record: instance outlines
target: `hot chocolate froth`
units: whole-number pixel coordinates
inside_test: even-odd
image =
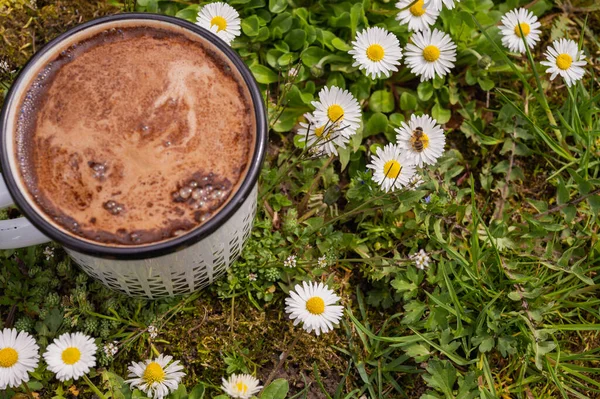
[[[32,198],[50,219],[70,233],[105,245],[143,245],[168,239],[192,230],[216,214],[236,190],[243,177],[253,149],[255,123],[249,94],[229,64],[202,42],[170,30],[148,27],[130,27],[105,31],[71,46],[45,67],[30,87],[22,102],[15,141],[21,174]]]

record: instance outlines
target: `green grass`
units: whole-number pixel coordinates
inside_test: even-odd
[[[247,371],[265,382],[270,376],[288,381],[290,398],[517,398],[594,398],[600,396],[600,256],[599,232],[600,188],[600,133],[597,54],[599,50],[600,11],[593,1],[573,0],[570,5],[549,1],[461,1],[455,11],[444,10],[435,25],[450,34],[458,46],[457,65],[446,78],[422,83],[403,66],[388,80],[371,81],[354,67],[347,50],[356,32],[367,26],[384,26],[406,44],[410,34],[395,22],[394,4],[378,1],[346,2],[279,0],[236,0],[230,2],[241,13],[243,35],[232,45],[256,75],[269,107],[271,129],[268,155],[260,181],[260,202],[255,227],[241,257],[222,280],[193,296],[151,302],[117,296],[81,272],[54,243],[54,257],[46,259],[43,246],[0,252],[0,328],[14,327],[31,332],[42,348],[63,332],[81,331],[96,337],[98,345],[119,341],[119,353],[112,359],[99,352],[98,366],[88,377],[107,398],[139,398],[122,383],[128,364],[162,352],[182,361],[187,374],[179,391],[171,398],[185,398],[200,383],[209,398],[220,394],[221,377]],[[1,6],[0,57],[16,70],[46,41],[79,22],[99,15],[133,9],[163,13],[193,20],[199,4],[185,1],[138,0],[136,4],[67,1],[30,3],[12,0]],[[425,182],[418,190],[381,194],[364,169],[377,147],[395,139],[394,128],[415,113],[428,113],[446,126],[446,155],[424,173]],[[358,98],[363,110],[363,127],[339,157],[314,159],[300,146],[294,128],[324,85],[346,87]],[[324,281],[340,295],[347,312],[336,331],[317,338],[293,326],[283,311],[287,292],[302,280]],[[551,82],[540,62],[550,41],[564,37],[578,42],[590,61],[583,81],[568,89],[560,78]],[[524,55],[509,54],[501,44],[497,23],[504,12],[525,4],[541,19],[542,41]],[[66,397],[73,385],[85,399],[93,395],[85,381],[61,383],[41,364],[28,385],[43,398]],[[422,248],[433,258],[427,270],[418,270],[408,256]],[[299,75],[292,83],[284,78],[287,70],[300,65]],[[3,73],[0,87],[8,88],[16,74]],[[297,268],[283,267],[286,257],[297,255]],[[150,324],[159,328],[159,336],[152,340],[146,329]],[[9,209],[0,218],[18,217],[17,209]],[[283,351],[289,356],[274,373]],[[200,387],[189,398],[200,397]]]

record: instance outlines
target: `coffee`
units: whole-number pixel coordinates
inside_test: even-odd
[[[170,239],[194,229],[216,214],[231,197],[243,180],[253,151],[256,129],[252,101],[240,75],[225,57],[208,44],[191,34],[156,26],[124,26],[99,32],[60,49],[60,53],[44,66],[30,84],[21,100],[16,126],[15,144],[17,161],[23,182],[32,199],[51,222],[70,234],[101,244],[113,246],[145,245]]]

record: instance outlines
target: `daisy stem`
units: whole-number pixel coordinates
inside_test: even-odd
[[[270,384],[278,371],[281,367],[285,361],[287,359],[288,355],[297,343],[299,339],[302,334],[302,330],[300,330],[296,335],[296,336],[293,341],[288,347],[282,354],[276,366],[271,372],[269,376],[264,385],[265,389]]]
[[[31,399],[35,399],[28,385],[24,380],[22,383],[22,385],[27,394],[27,396]]]
[[[94,393],[96,395],[101,399],[107,399],[106,397],[86,375],[84,373],[83,378],[84,380]]]
[[[562,134],[555,119],[551,109],[550,108],[541,81],[536,65],[521,26],[519,23],[518,27],[521,37],[525,46],[527,58],[531,67],[536,83],[538,91],[538,95],[536,97],[540,100],[540,104],[546,113],[548,120],[559,144],[568,152],[568,147],[566,143],[563,139]]]

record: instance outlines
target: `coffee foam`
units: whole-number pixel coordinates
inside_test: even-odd
[[[70,233],[101,244],[114,245],[141,245],[161,241],[187,232],[214,216],[234,193],[243,177],[251,154],[255,131],[253,112],[249,95],[229,65],[200,41],[170,30],[145,27],[130,27],[108,30],[70,46],[44,67],[31,84],[21,103],[15,143],[22,178],[33,200],[54,222]]]

